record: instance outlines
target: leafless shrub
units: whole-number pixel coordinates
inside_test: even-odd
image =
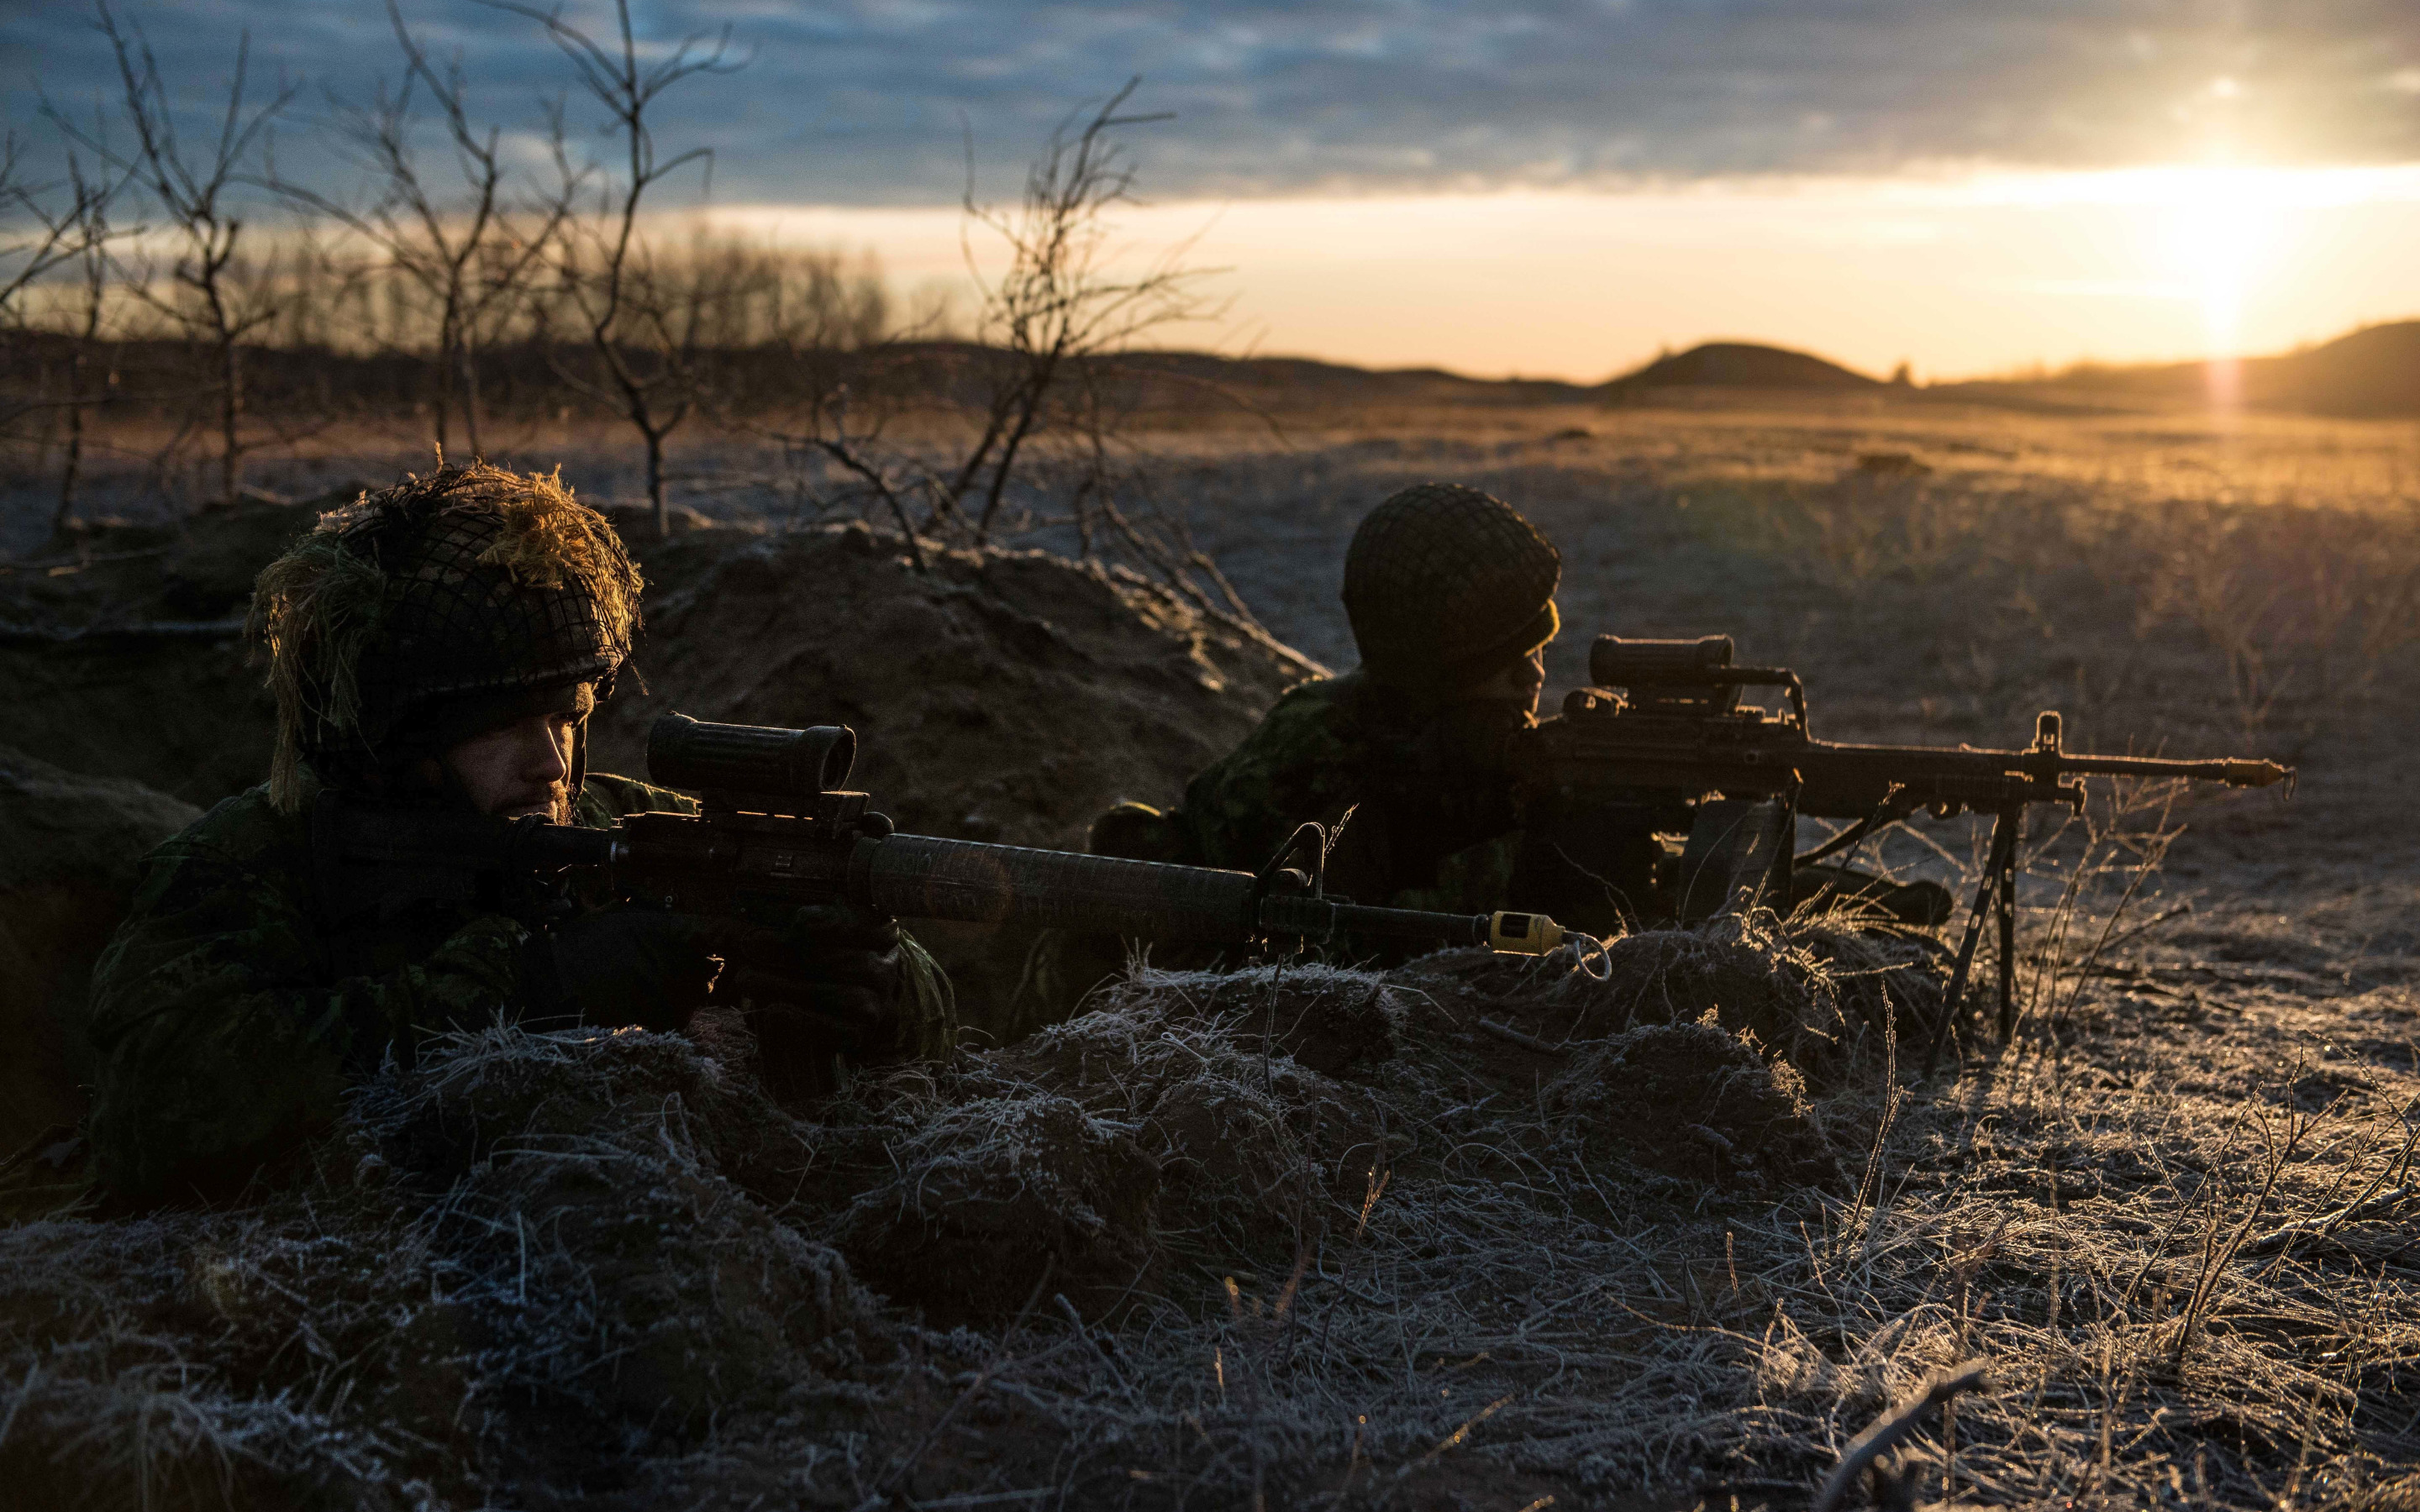
[[[64,419],[66,430],[57,504],[53,518],[54,537],[68,529],[74,517],[82,477],[89,406],[105,401],[116,381],[115,367],[103,377],[98,395],[88,386],[90,362],[100,343],[115,277],[110,243],[116,232],[110,216],[118,193],[126,182],[123,176],[87,186],[82,179],[81,166],[70,157],[70,173],[78,178],[76,196],[82,225],[74,264],[75,288],[73,311],[66,330]]]
[[[11,375],[31,369],[35,376],[33,393],[14,392],[0,397],[0,438],[22,440],[21,423],[33,417],[38,447],[44,450],[63,426],[65,457],[54,531],[63,528],[72,514],[84,448],[87,408],[100,398],[87,390],[87,363],[98,343],[113,282],[112,243],[129,233],[113,219],[130,177],[124,172],[90,169],[80,153],[69,152],[62,182],[39,184],[23,177],[20,141],[12,134],[0,143],[0,218],[27,229],[22,239],[0,246],[0,338],[18,349]],[[70,275],[74,289],[69,300],[40,299],[61,272]],[[61,336],[60,391],[52,390],[53,343],[43,340],[54,331]]]
[[[1276,648],[1277,642],[1192,534],[1183,512],[1163,501],[1130,422],[1139,386],[1117,360],[1156,332],[1216,315],[1201,285],[1215,271],[1187,265],[1189,243],[1171,248],[1137,272],[1120,272],[1109,215],[1134,199],[1135,169],[1120,131],[1168,117],[1124,113],[1139,79],[1095,108],[1064,120],[1031,167],[1016,208],[986,206],[967,190],[968,263],[981,292],[973,347],[914,344],[911,330],[892,351],[836,363],[823,351],[804,385],[808,397],[788,422],[760,426],[795,458],[812,459],[839,476],[841,486],[817,502],[877,508],[893,522],[921,568],[923,533],[983,546],[1003,530],[1035,523],[1010,504],[1018,490],[1063,498],[1077,556],[1104,562]],[[939,409],[962,416],[970,439],[944,455],[895,438],[908,421]],[[1005,268],[987,278],[971,239],[987,234],[1005,254]]]
[[[383,258],[385,271],[408,281],[434,313],[430,378],[435,443],[442,454],[458,407],[469,450],[480,454],[479,356],[482,340],[502,325],[529,289],[571,213],[581,176],[570,166],[559,115],[551,120],[551,147],[558,180],[550,192],[515,201],[507,185],[498,127],[473,122],[465,100],[466,85],[458,57],[441,69],[408,27],[395,0],[388,0],[388,16],[405,68],[399,85],[380,80],[373,103],[363,107],[332,96],[340,144],[369,184],[367,204],[357,206],[289,180],[277,180],[278,191],[367,241]],[[435,183],[418,150],[419,96],[425,95],[442,120],[461,189],[451,194]]]
[[[119,77],[116,122],[132,140],[121,149],[106,124],[88,131],[54,108],[50,117],[72,139],[138,184],[171,240],[164,290],[157,285],[156,270],[146,267],[129,279],[129,289],[184,337],[210,354],[211,367],[205,388],[215,408],[219,498],[233,499],[241,481],[241,459],[247,448],[244,362],[247,345],[278,316],[278,253],[246,256],[243,195],[258,180],[260,150],[271,124],[291,101],[299,86],[285,84],[256,102],[249,90],[249,33],[240,38],[216,134],[207,147],[194,147],[181,138],[159,63],[139,29],[123,26],[105,0],[96,0],[97,26],[111,46]]]
[[[571,317],[594,363],[590,372],[558,368],[564,382],[612,409],[639,433],[644,445],[646,487],[659,535],[670,529],[664,477],[665,440],[690,415],[701,398],[697,362],[706,333],[698,303],[680,301],[659,277],[639,220],[650,191],[692,164],[711,166],[711,150],[700,147],[659,159],[651,113],[664,93],[689,78],[733,71],[727,27],[718,39],[693,33],[668,51],[640,46],[628,0],[616,0],[617,36],[605,43],[566,19],[561,8],[544,10],[514,0],[483,0],[494,8],[537,20],[572,65],[586,94],[603,109],[625,159],[619,174],[601,177],[594,211],[566,223],[566,235],[557,238],[552,297]]]

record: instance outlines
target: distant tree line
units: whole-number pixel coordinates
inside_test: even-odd
[[[561,53],[566,92],[601,129],[604,151],[575,153],[571,109],[553,102],[518,137],[475,115],[460,62],[433,56],[388,0],[397,68],[366,101],[260,83],[240,40],[207,123],[178,108],[138,22],[98,0],[90,19],[116,63],[115,89],[98,104],[50,100],[0,150],[0,442],[55,485],[57,523],[71,521],[102,435],[140,434],[155,473],[199,469],[205,499],[238,496],[249,458],[346,421],[411,415],[448,455],[479,454],[501,422],[592,416],[626,426],[645,455],[645,487],[659,530],[669,529],[666,445],[698,420],[774,443],[813,476],[818,507],[868,511],[898,527],[921,564],[920,536],[978,544],[994,535],[1017,490],[1047,475],[1086,555],[1120,555],[1220,617],[1258,628],[1170,512],[1155,509],[1129,431],[1134,396],[1115,359],[1158,328],[1215,313],[1179,252],[1130,271],[1109,243],[1106,214],[1129,199],[1135,177],[1121,130],[1162,117],[1125,114],[1135,85],[1068,119],[1034,162],[1014,206],[985,205],[966,192],[969,231],[1000,245],[962,330],[943,330],[938,310],[902,312],[872,256],[777,245],[667,212],[673,180],[709,170],[708,150],[659,142],[662,98],[692,80],[738,69],[728,32],[661,44],[640,37],[625,0],[605,34],[520,0],[486,0],[501,24],[536,27]],[[296,175],[279,158],[298,126],[349,171],[341,192],[325,172]],[[42,133],[39,173],[27,131]]]

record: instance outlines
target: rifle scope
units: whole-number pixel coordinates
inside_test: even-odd
[[[1590,647],[1590,676],[1595,687],[1630,687],[1673,683],[1699,683],[1713,680],[1710,674],[1731,664],[1735,649],[1730,636],[1716,635],[1692,640],[1627,639],[1607,634],[1598,636]]]
[[[1730,714],[1744,687],[1774,687],[1785,689],[1800,729],[1806,728],[1804,687],[1795,672],[1782,668],[1733,665],[1734,646],[1730,636],[1716,635],[1692,640],[1626,639],[1607,634],[1596,637],[1590,654],[1590,677],[1595,687],[1629,689],[1632,705],[1643,712],[1701,717]]]
[[[670,712],[654,722],[648,737],[647,764],[651,779],[661,785],[708,794],[762,795],[798,798],[844,789],[853,765],[857,742],[854,731],[845,725],[790,729],[703,721]]]

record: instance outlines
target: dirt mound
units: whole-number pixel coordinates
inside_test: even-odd
[[[232,1212],[0,1227],[0,1355],[9,1362],[0,1473],[43,1505],[325,1505],[661,1504],[688,1460],[733,1423],[779,1419],[811,1439],[861,1430],[870,1396],[858,1378],[880,1375],[895,1351],[894,1331],[837,1254],[781,1222],[731,1174],[795,1134],[779,1111],[683,1041],[636,1033],[582,1040],[499,1031],[455,1040],[423,1064],[366,1088],[344,1128],[315,1149],[317,1169],[298,1189]]]
[[[812,1176],[793,1189],[807,1224],[890,1292],[940,1320],[1002,1323],[1047,1282],[1091,1312],[1182,1286],[1185,1273],[1276,1273],[1360,1226],[1382,1177],[1440,1180],[1479,1138],[1506,1138],[1502,1116],[1473,1116],[1498,1099],[1535,1109],[1518,1137],[1541,1157],[1595,1169],[1614,1161],[1673,1179],[1761,1190],[1828,1177],[1835,1165],[1799,1072],[1745,1021],[1728,1028],[1710,995],[1753,990],[1757,1024],[1836,1026],[1829,1038],[1797,1037],[1836,1072],[1844,1062],[1839,984],[1804,954],[1775,956],[1778,939],[1668,934],[1619,942],[1617,985],[1590,982],[1570,960],[1515,968],[1472,952],[1450,953],[1384,975],[1302,964],[1225,973],[1139,970],[1099,993],[1090,1012],[1011,1046],[861,1088],[826,1111]]]
[[[1768,1046],[1708,1022],[1628,1026],[1601,1011],[1559,1047],[1502,1041],[1481,1024],[1572,1018],[1568,958],[1503,980],[1421,964],[1385,976],[1296,964],[1227,975],[1142,971],[1102,994],[1095,1011],[1010,1047],[855,1083],[806,1120],[773,1106],[745,1075],[744,1028],[718,1019],[694,1041],[654,1035],[458,1035],[365,1088],[282,1189],[222,1211],[22,1224],[0,1234],[0,1473],[34,1498],[126,1506],[202,1502],[372,1506],[858,1504],[1067,1489],[1071,1504],[1246,1504],[1255,1487],[1334,1488],[1352,1462],[1407,1488],[1443,1474],[1436,1449],[1497,1400],[1527,1474],[1571,1494],[1617,1481],[1623,1429],[1575,1434],[1551,1399],[1523,1408],[1517,1385],[1606,1351],[1606,1292],[1697,1212],[1746,1214],[1830,1168],[1806,1089]]]
[[[199,815],[194,807],[129,780],[78,777],[6,747],[0,750],[0,1040],[12,1047],[0,1072],[0,1154],[7,1154],[53,1123],[72,1123],[83,1112],[76,1086],[87,1077],[78,1020],[94,960],[123,917],[140,856]]]
[[[905,825],[955,837],[1046,844],[1077,844],[1092,814],[1126,795],[1164,795],[1238,740],[1307,664],[1137,579],[1034,551],[927,551],[931,572],[917,574],[893,540],[857,525],[774,533],[696,522],[669,540],[634,539],[650,588],[637,678],[597,725],[597,766],[644,777],[645,728],[660,711],[776,725],[849,721],[864,739],[856,780]],[[11,737],[27,751],[75,770],[131,777],[203,804],[247,787],[265,771],[271,712],[231,629],[247,609],[252,577],[317,515],[359,492],[349,487],[299,506],[253,501],[201,513],[178,527],[97,527],[82,558],[7,569],[0,584],[0,693],[15,710]]]
[[[180,521],[163,524],[95,523],[82,528],[36,562],[0,565],[0,623],[54,629],[80,629],[156,623],[240,619],[247,611],[254,579],[261,567],[315,523],[319,514],[353,501],[364,486],[349,484],[305,501],[287,502],[256,496],[205,508]]]
[[[1241,740],[1285,686],[1306,674],[1300,663],[1134,579],[1036,551],[928,551],[931,572],[918,575],[890,538],[853,524],[761,536],[733,530],[693,531],[641,548],[651,585],[646,637],[637,656],[646,691],[616,702],[597,731],[599,766],[643,776],[644,733],[659,712],[777,726],[848,722],[861,737],[854,783],[908,829],[966,839],[1078,847],[1090,818],[1125,796],[1163,796]]]
[[[72,550],[36,563],[0,565],[0,697],[12,709],[10,738],[27,751],[74,771],[133,779],[203,807],[262,779],[271,754],[274,707],[247,660],[240,633],[255,574],[326,510],[349,501],[360,490],[350,486],[297,505],[253,500],[205,510],[176,525],[98,524],[80,532]]]
[[[695,529],[641,548],[650,584],[647,633],[636,658],[645,687],[618,698],[596,727],[597,767],[644,776],[645,731],[660,713],[769,725],[851,724],[861,740],[852,783],[910,833],[1080,850],[1090,819],[1123,798],[1164,799],[1240,740],[1303,667],[1283,651],[1235,631],[1136,579],[1036,551],[926,551],[930,571],[916,573],[892,538],[855,524],[769,534]],[[969,1024],[994,1028],[1019,979],[1031,938],[966,926],[917,925],[954,978]]]

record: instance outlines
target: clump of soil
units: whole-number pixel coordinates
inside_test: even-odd
[[[834,1242],[869,1275],[880,1275],[895,1298],[918,1304],[937,1321],[1005,1321],[1047,1280],[1078,1302],[1103,1305],[1147,1278],[1153,1264],[1153,1220],[1158,1195],[1158,1170],[1131,1132],[1094,1117],[1074,1100],[1028,1088],[1014,1095],[939,1103],[902,1113],[906,1125],[882,1143],[897,1165],[893,1174],[858,1193],[830,1229]]]
[[[14,1150],[49,1125],[72,1123],[84,1111],[77,1086],[88,1077],[79,1021],[94,961],[124,916],[140,856],[200,815],[193,806],[127,779],[79,777],[8,748],[0,746],[0,1041],[10,1047],[0,1062],[0,1156]]]
[[[365,1162],[391,1159],[389,1180],[436,1200],[420,1234],[475,1352],[472,1367],[485,1396],[504,1401],[487,1429],[535,1459],[530,1477],[560,1486],[596,1480],[588,1468],[640,1431],[668,1444],[692,1443],[722,1414],[792,1408],[821,1383],[888,1350],[869,1298],[837,1253],[777,1221],[737,1178],[752,1177],[760,1191],[800,1165],[787,1120],[754,1088],[677,1039],[631,1033],[582,1040],[491,1031],[369,1089],[358,1112]]]
[[[1729,1033],[1709,1021],[1693,1024],[1644,1025],[1625,1031],[1575,1057],[1570,1069],[1545,1087],[1543,1096],[1564,1141],[1585,1158],[1609,1153],[1668,1175],[1721,1184],[1743,1180],[1767,1186],[1819,1179],[1830,1171],[1832,1158],[1813,1119],[1804,1083],[1788,1062],[1761,1056],[1752,1037]]]
[[[1863,933],[1817,922],[1785,928],[1768,916],[1719,918],[1697,929],[1649,931],[1614,938],[1592,970],[1566,970],[1539,991],[1536,966],[1525,959],[1470,950],[1438,953],[1414,967],[1444,992],[1462,995],[1479,1011],[1496,1011],[1510,1028],[1550,1042],[1606,1038],[1642,1025],[1694,1024],[1710,1018],[1729,1033],[1751,1036],[1804,1074],[1821,1081],[1842,1075],[1886,1026],[1903,1041],[1930,1033],[1944,985],[1936,946],[1922,938]]]

